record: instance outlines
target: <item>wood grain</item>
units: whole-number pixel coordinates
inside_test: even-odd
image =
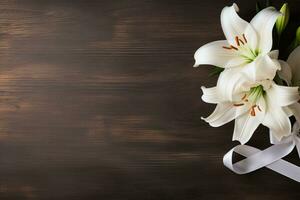
[[[0,189],[0,199],[75,200],[101,199],[106,200],[159,200],[176,199],[180,200],[205,199],[295,199],[300,197],[298,184],[267,169],[263,169],[248,175],[240,176],[233,174],[222,165],[222,155],[237,143],[231,142],[233,123],[220,128],[211,128],[199,118],[208,115],[214,107],[201,102],[200,85],[213,86],[217,78],[209,78],[210,67],[193,68],[193,55],[196,49],[207,42],[223,38],[219,17],[221,9],[232,2],[228,1],[172,0],[113,1],[79,0],[2,0],[0,4]],[[256,12],[254,2],[239,0],[240,14],[248,19]],[[267,130],[260,127],[251,143],[263,147],[267,146]],[[300,12],[300,2],[289,0],[294,12]],[[299,164],[296,153],[288,159]],[[273,1],[279,6],[281,1]]]

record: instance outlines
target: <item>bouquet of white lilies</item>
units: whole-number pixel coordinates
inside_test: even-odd
[[[239,174],[249,173],[262,167],[267,167],[294,180],[300,182],[300,167],[281,159],[288,154],[296,147],[300,153],[300,138],[298,137],[300,120],[299,88],[300,78],[300,47],[297,47],[300,40],[300,27],[297,31],[296,38],[287,49],[291,52],[285,62],[279,55],[279,43],[281,36],[289,21],[289,9],[287,3],[278,11],[273,7],[267,7],[259,11],[250,22],[241,19],[237,13],[240,8],[235,4],[224,8],[221,13],[221,24],[226,40],[220,40],[209,43],[199,48],[194,55],[195,61],[194,67],[201,65],[214,65],[220,73],[215,87],[207,88],[201,87],[203,93],[202,100],[207,103],[216,104],[216,108],[211,115],[203,119],[215,128],[234,120],[233,140],[239,141],[241,145],[236,146],[225,155],[223,160],[226,167]],[[270,140],[273,145],[264,151],[245,145],[250,139],[257,128],[261,123],[270,129]],[[232,156],[234,151],[246,157],[245,159],[236,163],[232,163]],[[273,29],[276,25],[277,43],[273,42]],[[293,115],[295,120],[293,128],[290,119]]]

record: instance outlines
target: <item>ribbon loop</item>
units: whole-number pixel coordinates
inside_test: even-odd
[[[299,127],[298,123],[294,123],[293,132],[288,136],[279,141],[270,134],[270,140],[273,145],[266,149],[262,151],[256,148],[246,145],[238,145],[225,154],[223,158],[223,162],[225,166],[234,172],[238,174],[244,174],[252,172],[263,167],[266,167],[274,171],[298,182],[300,182],[300,167],[281,159],[291,153],[296,146],[300,158],[300,146]],[[247,158],[233,164],[232,158],[234,151],[235,152]]]

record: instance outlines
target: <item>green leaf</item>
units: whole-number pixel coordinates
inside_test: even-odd
[[[277,83],[279,85],[284,85],[284,82],[279,76],[277,72],[274,78],[275,83]]]
[[[212,76],[219,75],[224,69],[225,68],[217,67],[215,66],[211,73],[209,74],[210,78]]]

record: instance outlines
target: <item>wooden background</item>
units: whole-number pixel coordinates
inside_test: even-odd
[[[218,199],[244,200],[253,199],[295,199],[300,197],[299,184],[264,168],[249,175],[238,176],[227,169],[222,165],[222,155],[237,143],[231,141],[233,124],[231,123],[220,128],[212,128],[200,120],[200,116],[207,116],[215,106],[206,104],[201,101],[200,85],[213,86],[217,78],[209,78],[210,67],[193,68],[193,55],[196,49],[207,42],[223,38],[219,17],[221,9],[226,5],[231,5],[232,1],[172,0],[118,0],[114,1],[78,0],[0,0],[0,199],[73,200],[173,200]],[[238,0],[241,15],[249,20],[255,12],[255,2]],[[249,143],[262,147],[268,147],[267,129],[260,128]],[[293,13],[300,13],[300,1],[289,0]],[[300,165],[296,151],[289,159]],[[282,1],[273,1],[277,5],[281,5]]]

